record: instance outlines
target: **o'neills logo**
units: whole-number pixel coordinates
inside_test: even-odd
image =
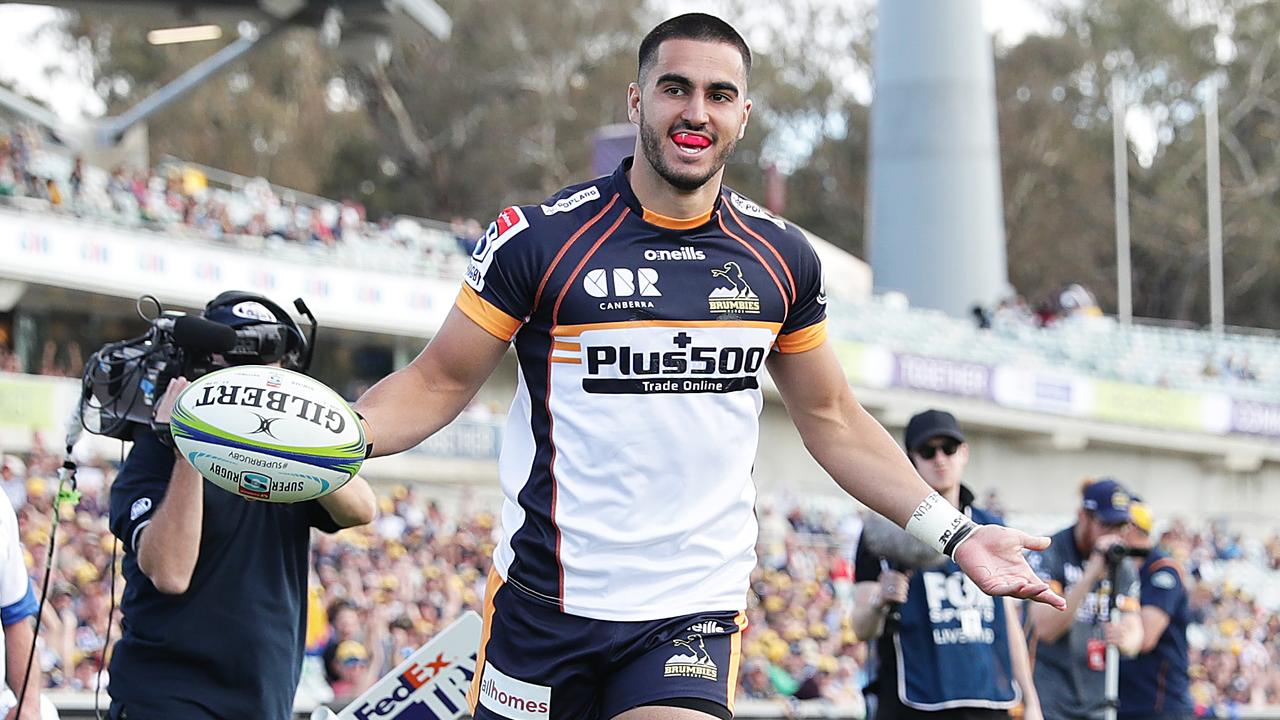
[[[551,688],[522,681],[504,674],[486,661],[479,689],[479,703],[503,717],[515,720],[548,720],[550,708]]]
[[[705,260],[706,256],[705,252],[690,246],[683,246],[676,250],[661,250],[651,249],[645,250],[643,256],[646,261],[688,261]]]

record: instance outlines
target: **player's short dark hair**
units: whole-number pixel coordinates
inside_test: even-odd
[[[745,75],[749,77],[752,63],[750,50],[744,39],[731,25],[717,17],[703,13],[686,13],[664,21],[652,29],[641,42],[638,55],[638,78],[642,78],[656,59],[660,45],[667,40],[682,39],[710,42],[718,42],[731,45],[739,51],[742,57]]]

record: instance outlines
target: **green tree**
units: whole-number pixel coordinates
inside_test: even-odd
[[[1061,8],[1056,33],[1030,37],[998,58],[997,80],[1011,280],[1033,299],[1067,282],[1081,282],[1097,294],[1105,309],[1116,310],[1110,91],[1112,76],[1123,79],[1125,98],[1138,122],[1130,125],[1127,159],[1130,184],[1134,314],[1202,323],[1208,322],[1208,269],[1204,100],[1209,82],[1221,82],[1221,139],[1227,322],[1233,324],[1276,327],[1280,298],[1272,278],[1280,267],[1274,235],[1280,171],[1274,138],[1280,130],[1280,73],[1274,40],[1280,30],[1280,13],[1274,4],[1235,0],[1189,3],[1154,0],[1091,0]]]

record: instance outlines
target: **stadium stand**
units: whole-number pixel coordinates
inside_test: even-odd
[[[379,499],[381,516],[372,527],[317,536],[314,544],[309,655],[301,691],[309,702],[341,702],[358,691],[362,672],[376,678],[467,609],[478,609],[493,543],[493,509],[464,502],[447,508],[432,500],[425,489],[396,485]],[[849,629],[852,582],[851,552],[861,526],[859,517],[788,505],[766,497],[760,504],[759,566],[753,578],[740,682],[744,697],[758,700],[819,703],[846,709],[853,718],[860,712],[867,649]],[[1197,621],[1189,631],[1194,697],[1202,715],[1233,718],[1243,708],[1280,704],[1280,534],[1245,539],[1226,528],[1175,520],[1163,531],[1161,542],[1197,579],[1192,600]],[[39,653],[51,689],[92,690],[105,643],[111,595],[111,537],[106,526],[106,497],[118,463],[87,457],[78,474],[83,497],[77,507],[65,507]],[[4,456],[0,486],[17,505],[20,528],[34,576],[43,574],[59,457],[39,449],[22,456]],[[354,608],[354,630],[337,637],[325,611],[340,601]],[[325,677],[326,646],[336,678]],[[110,637],[120,637],[117,611]]]
[[[1207,331],[1153,324],[1136,324],[1124,328],[1113,318],[1085,312],[1060,315],[1048,324],[1041,324],[1030,311],[1012,309],[993,313],[990,329],[963,322],[939,311],[909,307],[901,295],[885,294],[864,303],[833,306],[834,325],[839,335],[892,350],[989,365],[1000,364],[1061,371],[1157,387],[1220,393],[1245,399],[1265,400],[1280,397],[1280,337],[1263,333],[1230,332],[1218,337]]]
[[[170,158],[145,170],[95,168],[78,160],[41,150],[37,136],[19,126],[0,137],[0,202],[35,211],[68,214],[93,222],[180,235],[266,252],[282,260],[451,278],[461,277],[470,244],[481,228],[473,219],[445,223],[403,216],[368,220],[361,205],[348,199],[336,201],[273,185],[262,178],[248,178]],[[1052,310],[1011,301],[981,314],[983,327],[958,321],[939,311],[911,307],[904,296],[891,293],[860,302],[832,303],[833,329],[836,336],[901,352],[972,363],[1054,370],[1154,387],[1224,394],[1237,399],[1265,402],[1280,396],[1280,335],[1243,329],[1218,336],[1192,328],[1146,323],[1124,327],[1089,305],[1054,302]],[[0,361],[10,362],[0,349]]]
[[[172,159],[145,169],[117,167],[109,171],[86,164],[83,160],[41,150],[38,134],[18,126],[0,136],[0,201],[25,209],[70,214],[88,221],[212,240],[266,252],[301,262],[337,264],[349,267],[461,277],[472,240],[480,233],[476,221],[457,221],[451,225],[407,216],[389,216],[370,221],[361,204],[348,199],[333,201],[273,185],[262,178],[248,178]]]
[[[172,159],[145,170],[106,170],[42,152],[33,136],[18,127],[0,137],[0,204],[148,233],[179,235],[204,243],[259,250],[298,264],[356,267],[442,278],[460,278],[469,240],[480,232],[475,222],[441,223],[402,216],[370,222],[357,202],[329,200]],[[371,528],[318,537],[314,545],[310,653],[301,692],[309,701],[340,703],[464,611],[478,608],[493,542],[494,508],[456,502],[447,508],[421,486],[382,487],[381,517]],[[1194,329],[1142,324],[1125,327],[1086,309],[1036,313],[1015,301],[985,313],[981,326],[909,305],[904,297],[888,294],[862,302],[831,302],[833,335],[843,342],[976,367],[1024,369],[1272,403],[1280,396],[1280,337],[1236,332],[1218,336]],[[761,533],[741,673],[742,696],[761,701],[829,703],[859,717],[867,651],[848,626],[852,584],[851,553],[860,525],[857,516],[802,509],[765,497],[760,504]],[[1184,521],[1170,523],[1161,540],[1198,580],[1194,600],[1198,621],[1190,632],[1194,698],[1204,715],[1234,716],[1240,708],[1280,704],[1280,536],[1242,538],[1227,528]],[[91,690],[106,646],[111,594],[112,541],[106,527],[107,491],[119,463],[91,456],[80,465],[81,504],[64,510],[49,601],[42,617],[41,662],[51,688],[74,691]],[[2,457],[0,486],[14,502],[34,578],[43,576],[59,457],[38,446],[30,453]],[[25,368],[0,337],[0,371],[78,376],[81,347],[43,345],[39,360]],[[359,631],[338,641],[324,611],[340,601],[353,605]],[[475,405],[468,418],[487,422],[502,412],[485,405]],[[877,387],[938,390],[887,379]],[[109,637],[119,637],[118,612]],[[326,677],[325,648],[333,661]],[[1019,508],[1006,508],[1015,524]]]

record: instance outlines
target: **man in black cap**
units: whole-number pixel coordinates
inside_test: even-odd
[[[875,720],[1007,720],[1010,709],[1022,702],[1024,720],[1041,720],[1039,701],[1032,681],[1025,640],[1014,600],[984,595],[951,561],[924,569],[895,568],[886,558],[875,556],[861,542],[855,554],[855,607],[852,627],[861,640],[878,639],[869,693],[876,696]],[[918,472],[936,492],[978,523],[999,523],[1000,519],[973,505],[974,494],[960,482],[969,456],[969,447],[953,414],[932,408],[910,418],[905,433],[906,452]]]
[[[368,484],[358,476],[319,500],[285,504],[250,501],[209,484],[162,436],[178,393],[189,383],[181,377],[171,381],[155,412],[155,429],[142,427],[134,433],[134,445],[111,488],[110,529],[125,547],[122,569],[126,584],[121,604],[123,635],[111,656],[110,720],[216,720],[220,719],[289,720],[303,656],[310,532],[312,527],[328,532],[372,521],[376,501]],[[306,370],[307,344],[296,324],[281,307],[261,296],[233,291],[221,294],[206,306],[203,317],[237,329],[236,348],[212,358],[215,366],[258,364]]]
[[[1108,709],[1105,694],[1106,645],[1115,644],[1123,656],[1135,656],[1141,647],[1143,631],[1138,609],[1139,588],[1136,574],[1128,562],[1120,562],[1116,576],[1115,607],[1119,614],[1108,621],[1110,600],[1101,588],[1109,573],[1106,548],[1121,541],[1120,534],[1130,522],[1131,494],[1113,478],[1090,480],[1084,487],[1076,524],[1055,534],[1050,549],[1030,554],[1028,561],[1039,576],[1067,598],[1066,612],[1041,613],[1034,607],[1029,608],[1030,641],[1035,659],[1034,674],[1046,720],[1101,720]]]

